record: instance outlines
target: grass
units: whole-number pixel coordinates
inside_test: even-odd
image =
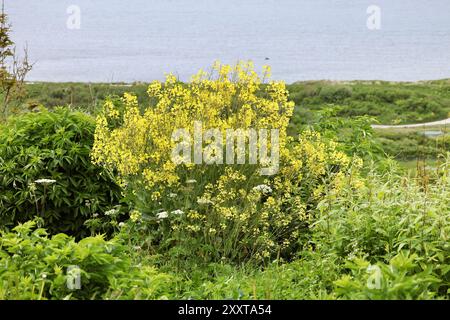
[[[140,98],[140,102],[146,101],[147,97],[146,93],[148,84],[142,83],[129,84],[123,83],[108,84],[98,83],[93,84],[87,83],[53,83],[38,82],[27,84],[27,93],[21,102],[19,108],[32,109],[40,105],[50,108],[58,106],[69,106],[86,110],[94,114],[102,105],[106,97],[113,95],[122,96],[124,92],[134,92]]]
[[[450,127],[440,127],[415,128],[395,129],[391,128],[387,129],[375,129],[375,138],[385,152],[390,155],[403,161],[436,159],[450,150],[450,137],[449,139]],[[424,133],[428,131],[439,131],[443,134],[439,136],[428,136]]]

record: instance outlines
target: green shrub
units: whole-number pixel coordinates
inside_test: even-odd
[[[355,259],[346,265],[351,271],[351,275],[345,275],[335,282],[335,287],[337,297],[347,299],[393,300],[432,299],[437,297],[438,289],[442,281],[434,275],[431,268],[423,270],[420,267],[420,258],[416,255],[409,255],[401,253],[390,260],[389,264],[381,263],[373,265],[363,259]]]
[[[102,214],[120,201],[120,190],[107,173],[90,163],[90,150],[92,146],[95,127],[95,121],[89,116],[79,112],[72,112],[66,108],[58,108],[54,112],[44,111],[16,116],[0,128],[0,223],[4,226],[9,226],[32,219],[35,215],[42,216],[50,233],[65,232],[77,235],[84,235],[83,222],[95,213]]]
[[[450,247],[449,243],[450,221],[450,194],[447,163],[436,176],[422,176],[419,181],[398,175],[394,172],[390,172],[383,176],[373,173],[368,176],[364,187],[357,191],[350,189],[344,189],[338,194],[331,194],[319,204],[316,222],[313,227],[314,242],[317,249],[323,252],[332,252],[348,261],[354,261],[361,258],[369,264],[380,266],[387,283],[382,292],[364,291],[361,297],[374,297],[390,299],[423,298],[432,296],[426,292],[433,292],[435,296],[448,297],[450,285]],[[359,282],[366,280],[367,275],[363,276],[359,267],[355,267],[352,280],[344,279],[346,290],[343,294],[348,298],[359,298],[357,291],[361,289]],[[401,264],[396,272],[388,266],[397,262]],[[411,267],[401,261],[410,260]],[[353,288],[353,293],[349,295],[349,286]]]
[[[340,103],[346,99],[346,98],[350,98],[352,95],[352,91],[351,87],[333,86],[325,86],[320,89],[319,97],[326,103]]]
[[[164,298],[171,295],[173,291],[173,277],[159,273],[154,267],[133,265],[128,249],[117,240],[105,241],[102,236],[89,237],[77,242],[72,238],[64,234],[59,234],[49,238],[46,231],[40,228],[36,228],[36,221],[29,221],[14,228],[12,232],[0,232],[0,299],[133,299],[153,299]],[[79,287],[75,280],[80,275]]]

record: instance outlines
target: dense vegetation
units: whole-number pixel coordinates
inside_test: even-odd
[[[263,83],[250,64],[215,65],[213,76],[200,73],[189,83],[181,83],[170,74],[165,81],[131,85],[83,84],[28,84],[28,98],[16,103],[16,115],[0,126],[0,200],[9,205],[3,207],[0,240],[0,299],[372,299],[448,299],[450,290],[450,156],[446,144],[418,135],[411,138],[378,135],[370,126],[374,118],[387,123],[425,121],[446,117],[449,110],[450,84],[446,81],[413,84],[359,83],[338,84],[325,82],[301,83],[286,86],[281,82]],[[175,165],[170,160],[172,129],[183,127],[191,132],[193,121],[200,119],[206,128],[280,128],[280,170],[271,176],[260,176],[261,165]],[[427,156],[440,158],[431,171],[426,165],[413,173],[405,173],[396,161],[384,155],[397,153],[391,142],[410,138],[403,155],[414,158],[416,153],[409,154],[419,140],[431,148]],[[81,270],[81,290],[67,287],[73,265]],[[28,187],[40,179],[45,179],[40,190]]]
[[[57,108],[53,113],[43,110],[38,113],[30,113],[10,118],[0,129],[0,221],[3,226],[13,226],[20,222],[25,222],[38,215],[44,219],[46,228],[53,232],[64,232],[80,236],[88,232],[83,223],[94,214],[102,214],[114,205],[118,205],[121,197],[120,190],[106,171],[90,164],[90,152],[94,141],[95,121],[90,116],[79,112],[71,112],[67,109]]]

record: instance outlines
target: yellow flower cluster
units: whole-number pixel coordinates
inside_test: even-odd
[[[138,210],[134,210],[130,212],[130,217],[131,221],[136,222],[140,222],[142,218],[142,216],[141,212],[137,211]]]
[[[335,142],[331,140],[322,138],[320,132],[306,130],[300,134],[298,142],[293,143],[286,159],[286,163],[282,166],[280,177],[284,178],[284,189],[292,188],[292,181],[298,184],[311,185],[313,197],[318,198],[327,192],[339,193],[346,186],[357,188],[362,187],[361,181],[359,177],[359,172],[363,164],[362,160],[357,157],[351,157],[339,150],[339,145]],[[289,177],[286,181],[285,177]]]
[[[167,75],[165,83],[155,81],[149,85],[148,92],[152,105],[143,109],[139,107],[136,96],[125,93],[120,105],[107,100],[102,114],[98,116],[92,158],[95,163],[116,169],[121,177],[139,176],[145,180],[147,189],[155,191],[173,187],[180,183],[179,168],[172,161],[171,156],[175,143],[171,140],[174,129],[184,128],[193,136],[193,121],[202,121],[203,129],[218,128],[224,136],[227,129],[279,129],[281,147],[285,144],[287,127],[293,112],[293,103],[288,101],[288,94],[284,83],[272,81],[262,87],[262,80],[255,71],[251,62],[241,62],[234,66],[215,63],[211,72],[200,71],[187,84],[179,82],[172,74]],[[198,166],[183,165],[183,171],[199,170]],[[265,67],[264,79],[268,77],[270,69]]]

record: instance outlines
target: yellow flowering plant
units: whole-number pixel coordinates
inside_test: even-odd
[[[281,258],[293,255],[307,232],[310,217],[306,208],[327,189],[338,189],[343,177],[355,176],[355,161],[339,150],[338,145],[321,137],[316,132],[303,132],[297,141],[286,133],[294,106],[289,100],[284,82],[270,81],[270,67],[265,67],[261,77],[255,72],[251,62],[241,62],[234,66],[215,63],[210,72],[200,71],[187,83],[181,83],[170,73],[165,82],[153,81],[148,88],[149,106],[139,106],[136,96],[129,94],[120,99],[110,99],[105,103],[103,111],[98,117],[92,156],[93,162],[115,171],[127,197],[136,207],[131,218],[150,239],[146,242],[161,248],[175,248],[183,244],[208,261],[222,259],[241,261],[253,258],[259,261],[276,257]],[[279,171],[266,177],[260,174],[263,163],[220,164],[192,163],[177,163],[172,156],[177,143],[172,133],[180,127],[195,137],[195,121],[201,122],[204,129],[214,129],[225,136],[229,129],[278,130]],[[250,158],[249,150],[245,150],[245,157]],[[272,140],[267,147],[274,149]],[[206,145],[211,139],[201,142]]]

